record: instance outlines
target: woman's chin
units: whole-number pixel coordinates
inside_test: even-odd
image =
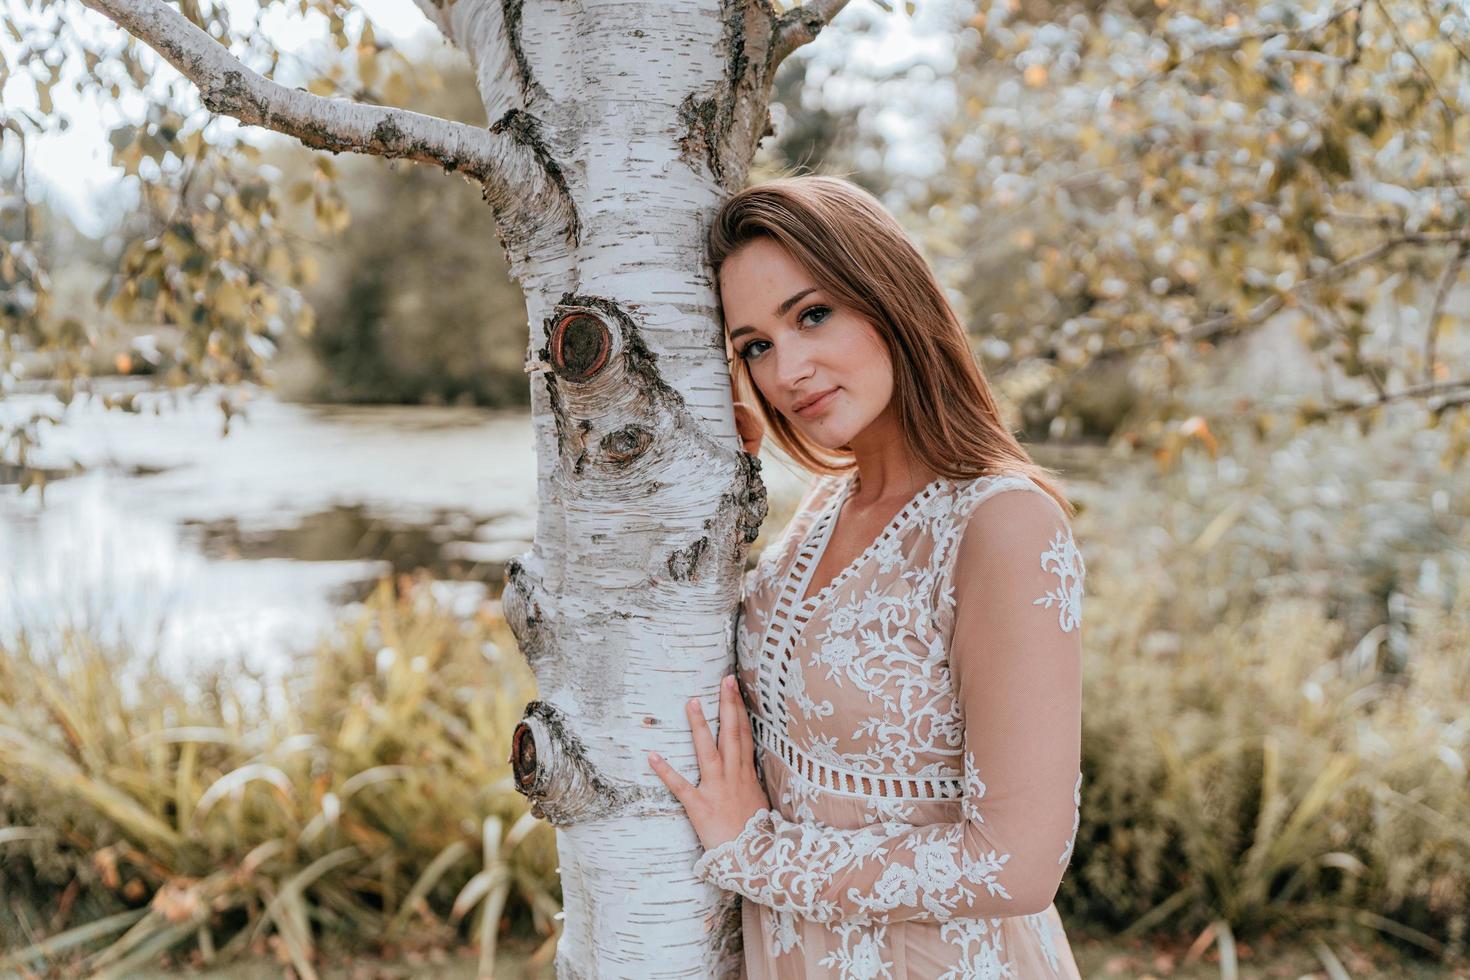
[[[800,430],[804,436],[823,450],[834,452],[840,451],[849,444],[855,433],[848,431],[848,428],[835,425],[809,426]]]

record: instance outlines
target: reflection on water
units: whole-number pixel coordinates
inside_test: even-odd
[[[527,549],[534,526],[535,467],[528,415],[463,408],[300,406],[257,396],[223,439],[215,400],[206,394],[155,414],[125,415],[79,401],[68,411],[66,427],[45,435],[46,449],[35,461],[50,470],[85,472],[47,484],[44,502],[34,489],[21,496],[14,484],[0,487],[0,636],[23,628],[40,635],[64,626],[81,626],[100,636],[196,663],[222,656],[243,657],[258,667],[311,643],[344,602],[358,598],[385,572],[423,567],[453,582],[468,603],[499,587],[505,559]],[[0,403],[0,412],[17,415],[48,404],[45,396],[19,396]]]
[[[465,611],[500,588],[505,561],[529,548],[534,531],[536,471],[530,418],[525,413],[453,407],[295,405],[257,395],[223,438],[215,395],[192,398],[140,397],[151,410],[132,416],[80,400],[68,410],[66,426],[44,434],[45,447],[32,462],[53,473],[82,472],[48,482],[43,499],[34,489],[22,495],[12,480],[0,485],[0,640],[23,628],[37,635],[69,626],[179,662],[204,663],[230,656],[264,672],[313,642],[346,604],[362,598],[381,574],[427,568],[439,582],[435,590]],[[789,463],[764,453],[762,475],[777,513],[797,499],[808,478]],[[0,400],[0,416],[20,416],[55,404],[47,395],[22,395]]]

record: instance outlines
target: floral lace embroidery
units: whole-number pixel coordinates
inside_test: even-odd
[[[780,905],[800,915],[819,922],[834,922],[842,913],[837,903],[820,897],[822,886],[841,870],[861,868],[868,859],[880,859],[888,852],[883,845],[889,835],[882,827],[867,827],[854,831],[835,831],[810,822],[792,823],[763,807],[752,814],[739,836],[708,851],[697,861],[694,870],[697,878],[713,877],[723,886],[738,891],[762,905]],[[741,861],[748,856],[757,862],[756,868],[746,868]],[[782,834],[780,830],[796,829],[797,834]]]
[[[960,902],[973,900],[976,894],[966,883],[983,885],[990,894],[1009,900],[1011,896],[997,878],[1010,855],[998,855],[994,849],[972,858],[963,856],[963,825],[941,825],[933,833],[906,837],[902,845],[914,853],[913,867],[899,863],[887,864],[876,883],[871,896],[850,888],[847,898],[857,909],[880,914],[902,906],[922,906],[937,920],[952,918]]]
[[[894,595],[874,585],[845,603],[835,604],[827,616],[827,629],[815,637],[821,644],[808,656],[808,664],[839,688],[849,682],[881,710],[854,728],[850,738],[872,747],[861,753],[841,753],[830,761],[864,772],[902,772],[917,775],[945,775],[954,768],[937,762],[921,768],[916,761],[920,755],[957,755],[962,741],[958,716],[954,709],[944,640],[934,632],[918,598],[929,592],[929,581],[920,581],[915,588]]]
[[[740,893],[761,906],[771,955],[788,954],[812,937],[797,919],[825,925],[828,977],[889,977],[896,964],[887,960],[884,928],[912,918],[936,920],[945,941],[962,947],[941,979],[1017,977],[1002,945],[1001,919],[962,916],[976,902],[1015,902],[1007,885],[1010,853],[973,843],[987,787],[977,771],[973,752],[964,751],[964,718],[953,689],[947,654],[955,602],[952,568],[969,516],[980,503],[1002,491],[1024,490],[1048,496],[1024,475],[999,475],[962,483],[937,481],[938,491],[917,498],[906,521],[893,526],[856,562],[797,608],[810,617],[811,636],[793,639],[781,686],[763,685],[763,698],[779,691],[781,730],[814,760],[877,775],[962,777],[965,792],[957,800],[964,823],[922,823],[929,812],[901,795],[857,797],[866,811],[857,830],[825,826],[830,795],[783,765],[779,806],[754,813],[737,838],[706,853],[694,869],[698,878]],[[739,665],[761,683],[760,649],[769,629],[790,618],[775,610],[791,564],[842,484],[833,479],[791,523],[790,533],[769,550],[771,565],[746,579],[747,589],[773,592],[753,598],[749,623],[738,624]],[[1058,577],[1060,586],[1030,604],[1058,610],[1058,624],[1064,633],[1080,626],[1083,563],[1065,523],[1041,552],[1040,567]],[[832,708],[840,690],[866,699],[873,713],[848,731],[814,723],[824,717],[846,722],[852,716]],[[1053,971],[1060,971],[1056,945],[1061,935],[1043,914],[1026,916]],[[1070,855],[1080,822],[1080,772],[1071,835],[1062,862]],[[846,875],[866,869],[865,887],[849,889]],[[1009,887],[1035,895],[1029,879],[1013,878]]]
[[[831,930],[840,938],[840,946],[818,962],[820,966],[835,967],[839,970],[838,980],[879,980],[893,977],[891,972],[892,962],[883,959],[884,947],[884,926],[869,930],[859,923],[840,923]],[[857,936],[857,943],[851,942]]]
[[[962,947],[962,958],[957,965],[939,976],[935,980],[1007,980],[1018,976],[1009,960],[1004,955],[998,918],[958,918],[941,925],[940,936],[945,941]]]
[[[1051,918],[1049,912],[1046,911],[1025,917],[1036,933],[1044,955],[1053,970],[1060,970],[1060,960]]]
[[[807,691],[805,672],[799,671],[787,671],[783,676],[787,685],[787,695],[794,700],[803,718],[809,719],[831,717],[835,711],[831,700],[824,699],[820,702],[815,701]]]
[[[1063,632],[1070,632],[1080,626],[1081,617],[1082,583],[1085,570],[1082,557],[1070,533],[1057,531],[1048,550],[1041,555],[1041,567],[1056,574],[1060,580],[1059,588],[1034,600],[1033,604],[1043,605],[1049,609],[1056,602],[1059,608],[1059,624]]]
[[[983,824],[984,820],[978,804],[986,792],[986,786],[980,778],[977,770],[973,752],[967,752],[965,756],[964,775],[965,792],[962,801],[962,811],[964,819]]]
[[[774,910],[762,910],[770,913],[774,923],[770,931],[771,951],[773,956],[783,955],[802,945],[801,936],[797,928],[797,918],[794,913]]]
[[[1074,819],[1071,835],[1059,859],[1057,864],[1066,864],[1073,851],[1076,835],[1080,825],[1080,789],[1082,782],[1082,773],[1079,771],[1074,789]]]

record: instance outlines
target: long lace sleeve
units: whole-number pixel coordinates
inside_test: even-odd
[[[953,630],[949,655],[952,682],[964,718],[962,819],[953,823],[874,825],[852,830],[788,820],[768,808],[755,813],[737,838],[709,850],[695,865],[696,876],[764,905],[824,923],[847,919],[891,921],[1028,915],[1045,910],[1052,902],[1071,855],[1080,805],[1081,661],[1080,612],[1084,568],[1063,511],[1051,498],[1033,491],[999,493],[976,508],[940,581],[938,602],[953,601]]]

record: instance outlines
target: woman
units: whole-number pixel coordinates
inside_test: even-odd
[[[722,687],[718,744],[694,699],[688,712],[701,771],[696,787],[653,754],[649,764],[684,806],[706,850],[694,868],[699,878],[744,895],[745,967],[749,978],[1076,978],[1078,974],[1053,901],[1075,841],[1080,802],[1080,612],[1084,566],[1070,530],[1072,509],[1005,426],[960,325],[932,272],[900,226],[871,195],[839,177],[785,177],[746,189],[723,204],[712,223],[710,247],[738,399],[755,403],[740,415],[746,450],[754,452],[766,426],[790,457],[818,475],[784,532],[747,576],[737,635],[737,671]]]

